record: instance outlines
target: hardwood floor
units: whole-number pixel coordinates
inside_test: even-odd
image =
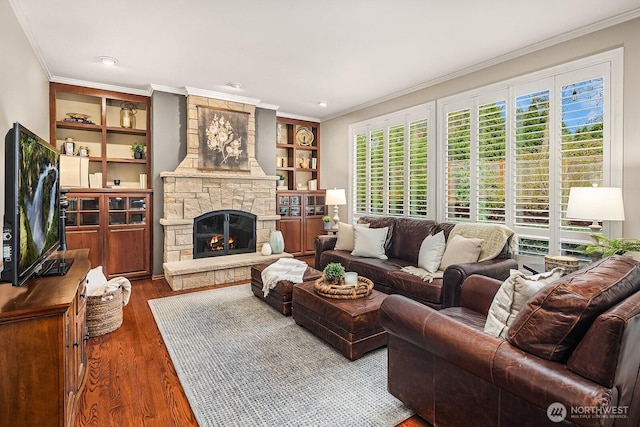
[[[194,291],[172,291],[165,280],[149,280],[132,281],[132,294],[129,304],[124,307],[123,324],[118,330],[102,336],[91,338],[88,342],[88,375],[75,420],[75,426],[111,427],[116,426],[174,426],[185,427],[198,425],[192,412],[148,305],[147,300]],[[430,425],[416,415],[398,425],[398,427],[421,427]],[[198,291],[215,288],[213,286],[194,290]]]

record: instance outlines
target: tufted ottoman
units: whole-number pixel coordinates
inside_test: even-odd
[[[262,288],[263,286],[261,272],[269,265],[273,262],[266,263],[252,266],[251,271],[251,287],[253,294],[286,316],[291,316],[291,311],[292,291],[294,284],[289,281],[279,281],[274,288],[269,291],[267,297],[264,297]],[[322,273],[314,268],[308,267],[303,277],[303,281],[313,281],[321,277]]]
[[[387,333],[380,324],[379,312],[382,302],[388,295],[374,289],[368,297],[354,299],[338,299],[326,298],[315,293],[313,281],[294,285],[292,307],[293,317],[296,323],[306,328],[316,335],[329,343],[350,360],[358,359],[366,352],[387,345],[388,338]]]

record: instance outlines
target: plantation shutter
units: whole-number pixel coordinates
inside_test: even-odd
[[[504,223],[506,218],[505,203],[505,188],[506,134],[506,101],[502,100],[478,106],[478,130],[477,181],[476,187],[477,201],[476,205],[478,222],[491,222]]]
[[[357,212],[366,212],[367,208],[367,197],[368,193],[367,184],[367,140],[366,133],[359,133],[354,136],[354,163],[353,161],[354,169],[353,179],[354,197],[354,207]]]
[[[403,215],[404,211],[405,164],[405,128],[404,124],[397,124],[389,128],[388,133],[388,215]]]
[[[515,102],[515,132],[516,136],[515,159],[515,225],[522,226],[549,228],[549,205],[550,201],[549,192],[550,175],[549,138],[549,90],[542,90],[518,96]]]
[[[561,153],[561,174],[562,218],[565,218],[569,192],[570,187],[579,187],[595,185],[602,185],[604,181],[604,143],[603,134],[604,126],[603,119],[604,77],[599,77],[562,86],[562,130]],[[564,219],[562,223],[563,227],[581,227],[586,231],[590,221],[572,221]]]
[[[409,194],[409,216],[418,217],[423,217],[427,216],[428,201],[428,134],[427,119],[423,119],[414,121],[409,124],[409,166],[409,186],[408,190]]]
[[[384,139],[385,133],[384,129],[378,129],[370,132],[370,164],[369,168],[370,172],[370,201],[369,212],[373,214],[384,214],[384,198],[385,186],[384,181],[385,177],[384,156]]]
[[[471,132],[471,109],[465,109],[447,113],[446,124],[447,128],[446,135],[446,160],[447,164],[446,179],[446,219],[451,221],[470,220],[470,164]]]

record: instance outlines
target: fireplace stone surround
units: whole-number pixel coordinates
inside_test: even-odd
[[[292,257],[286,253],[268,256],[261,255],[260,251],[264,243],[268,242],[271,231],[276,230],[276,221],[281,218],[276,213],[276,194],[277,176],[267,176],[255,158],[255,106],[199,96],[189,95],[187,99],[187,154],[175,171],[160,172],[164,185],[164,217],[159,220],[164,229],[163,267],[165,279],[174,290],[186,289],[246,280],[250,280],[250,266],[283,257]],[[213,107],[224,110],[249,112],[248,142],[250,171],[212,171],[199,169],[199,145],[197,106]],[[214,210],[241,210],[256,215],[256,252],[207,258],[193,259],[193,230],[194,218]]]

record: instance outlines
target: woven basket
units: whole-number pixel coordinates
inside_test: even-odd
[[[566,256],[554,256],[548,255],[544,257],[545,261],[545,271],[549,271],[556,267],[560,267],[564,268],[566,274],[570,273],[579,269],[579,261],[577,258]]]
[[[333,284],[326,284],[323,276],[315,281],[314,286],[315,293],[328,298],[341,299],[354,299],[366,297],[371,294],[373,287],[373,282],[369,279],[358,275],[358,281],[357,285]]]
[[[93,337],[103,335],[118,329],[122,325],[123,319],[123,294],[122,287],[119,287],[115,290],[102,295],[90,296],[87,297],[87,312],[86,319],[89,337]]]

